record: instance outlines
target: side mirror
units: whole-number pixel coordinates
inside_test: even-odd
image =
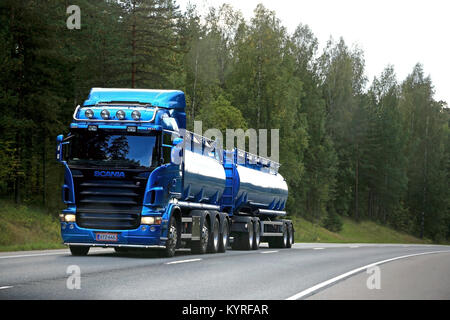
[[[178,145],[184,141],[183,138],[177,137],[179,138],[175,138],[172,142],[173,146],[177,146]]]
[[[173,164],[180,165],[182,161],[183,142],[183,138],[175,138],[172,143],[173,143],[173,146],[171,150],[171,163]]]
[[[56,160],[60,162],[64,161],[63,160],[62,142],[64,138],[65,137],[61,134],[62,135],[58,135],[56,141],[57,141],[56,156]]]
[[[160,124],[162,125],[163,129],[167,130],[174,131],[178,132],[179,130],[178,124],[175,118],[171,117],[170,114],[172,114],[172,111],[168,112],[170,113],[162,113],[160,117]]]

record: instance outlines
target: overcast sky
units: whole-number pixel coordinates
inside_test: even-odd
[[[423,63],[425,75],[430,75],[435,88],[435,99],[450,102],[450,36],[450,0],[444,0],[299,0],[176,0],[182,10],[186,8],[188,1],[196,5],[199,13],[204,13],[209,6],[219,7],[224,2],[231,4],[235,9],[240,9],[247,21],[252,17],[253,11],[258,3],[263,3],[265,7],[276,12],[277,16],[291,34],[297,26],[300,23],[308,24],[320,42],[320,53],[331,35],[336,41],[342,36],[348,45],[357,44],[364,52],[366,64],[366,74],[371,82],[374,76],[378,76],[388,64],[394,65],[399,82],[404,80],[417,62]]]

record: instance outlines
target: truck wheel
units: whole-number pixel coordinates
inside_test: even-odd
[[[269,238],[268,244],[269,242],[269,248],[287,248],[288,242],[288,230],[287,224],[284,224],[282,229],[282,236],[280,237],[274,237],[270,239]]]
[[[290,248],[291,248],[293,243],[294,243],[294,231],[293,227],[291,223],[288,223],[288,233],[287,246],[285,247]]]
[[[232,248],[235,250],[250,250],[253,248],[254,238],[254,233],[253,224],[251,220],[250,219],[247,223],[247,232],[242,232],[237,234],[234,239]]]
[[[257,250],[259,249],[260,241],[260,237],[261,233],[259,220],[256,220],[254,223],[254,236],[252,248],[253,250]]]
[[[178,240],[178,236],[177,223],[175,217],[172,215],[170,220],[168,234],[168,240],[166,241],[166,245],[163,252],[165,257],[173,257],[175,254],[177,244]]]
[[[287,248],[288,244],[288,225],[286,224],[285,223],[284,227],[281,245],[281,248]]]
[[[208,248],[208,252],[213,253],[217,253],[219,248],[219,241],[220,233],[219,226],[219,221],[218,219],[214,219],[214,220],[211,232],[209,239]]]
[[[88,246],[74,246],[70,245],[69,247],[72,255],[75,256],[85,256],[88,254],[90,247]]]
[[[224,253],[227,249],[229,241],[229,228],[228,221],[225,217],[225,219],[223,219],[223,223],[222,232],[220,236],[219,243],[219,248],[218,252]]]
[[[210,234],[206,219],[205,220],[202,229],[200,241],[193,241],[191,247],[192,254],[193,253],[198,254],[203,254],[207,252],[208,245]]]
[[[254,238],[254,231],[253,222],[250,220],[248,223],[248,232],[243,234],[245,240],[243,244],[243,249],[246,250],[250,250],[253,248]]]

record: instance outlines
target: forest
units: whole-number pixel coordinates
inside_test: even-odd
[[[66,0],[1,0],[0,8],[0,197],[18,203],[43,207],[56,215],[63,206],[61,201],[62,167],[55,160],[56,135],[67,132],[74,108],[85,100],[91,87],[148,88],[177,89],[186,92],[188,130],[192,130],[194,120],[203,120],[203,128],[280,129],[280,172],[289,184],[288,212],[338,232],[342,225],[342,216],[358,221],[371,220],[398,230],[438,242],[450,239],[450,198],[449,187],[450,155],[449,126],[450,114],[447,102],[435,100],[432,79],[418,62],[405,79],[396,79],[395,66],[387,65],[373,80],[366,76],[364,51],[342,39],[329,39],[322,51],[312,29],[300,21],[294,32],[290,34],[275,13],[260,5],[256,6],[252,19],[245,20],[241,12],[226,4],[209,10],[202,16],[193,4],[183,12],[174,0],[77,0],[81,15],[81,29],[68,29],[66,8],[73,3]]]

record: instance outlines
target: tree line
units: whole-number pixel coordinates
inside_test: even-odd
[[[186,93],[188,129],[192,129],[194,120],[203,120],[203,128],[249,128],[280,129],[280,172],[287,180],[290,189],[287,210],[291,215],[299,215],[336,231],[340,228],[341,218],[370,219],[406,232],[438,241],[450,238],[449,154],[449,109],[445,101],[435,101],[432,80],[425,74],[421,64],[417,64],[403,81],[398,80],[393,66],[388,66],[374,79],[367,79],[363,50],[345,43],[344,39],[330,39],[323,50],[319,50],[318,40],[307,25],[301,24],[290,34],[273,12],[258,4],[250,21],[245,20],[242,13],[225,4],[201,16],[192,4],[183,13],[173,0],[77,0],[81,13],[81,29],[69,30],[66,25],[68,1],[54,0],[3,0],[0,5],[0,111],[0,195],[20,203],[39,204],[56,211],[60,206],[62,170],[54,160],[56,134],[67,133],[75,105],[82,103],[92,87],[119,87],[180,89]]]

